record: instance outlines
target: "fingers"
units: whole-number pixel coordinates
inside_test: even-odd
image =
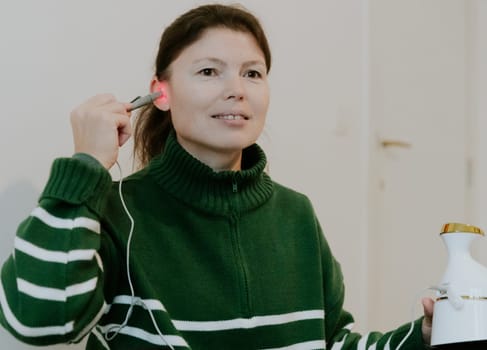
[[[122,114],[131,115],[127,111],[127,107],[131,104],[127,103],[118,102],[114,95],[110,94],[99,94],[90,98],[78,107],[82,111],[96,109],[101,109],[106,112],[118,113]]]
[[[429,319],[431,322],[432,316],[433,318],[434,305],[434,301],[430,298],[423,298],[422,301],[424,312],[425,317]]]
[[[430,298],[424,297],[426,298],[422,298],[422,303],[424,311],[424,316],[422,324],[422,330],[423,340],[426,344],[430,344],[431,339],[432,325],[433,316],[434,308],[434,301]]]
[[[132,127],[130,121],[129,116],[123,117],[125,116],[119,116],[119,117],[117,121],[118,128],[117,126],[118,132],[118,143],[119,147],[123,146],[127,140],[131,137],[132,133]]]
[[[96,158],[108,169],[113,165],[118,157],[118,149],[130,138],[132,131],[130,120],[131,114],[127,110],[128,103],[119,102],[112,94],[99,94],[88,99],[72,111],[71,118],[75,147],[75,152],[80,152],[89,154]]]

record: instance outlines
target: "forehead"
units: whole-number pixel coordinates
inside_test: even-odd
[[[243,61],[250,60],[260,60],[265,63],[264,55],[254,36],[250,33],[226,28],[217,27],[205,30],[202,34],[199,39],[184,49],[175,61],[188,61],[201,59],[207,57],[215,57],[223,60],[230,59],[234,60],[239,59]]]

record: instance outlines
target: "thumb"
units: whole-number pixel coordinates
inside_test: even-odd
[[[433,313],[434,307],[434,301],[430,298],[423,298],[422,301],[424,312],[424,316],[422,324],[422,330],[423,340],[425,344],[430,344],[431,340],[432,326]]]
[[[432,326],[432,322],[434,306],[434,301],[430,298],[423,298],[422,301],[425,319],[425,325],[430,327]]]

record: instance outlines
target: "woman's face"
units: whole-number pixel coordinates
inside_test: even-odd
[[[240,154],[241,150],[255,142],[262,132],[269,103],[269,91],[264,54],[251,34],[223,28],[213,28],[205,31],[200,39],[183,50],[181,54],[170,64],[167,85],[168,104],[179,143],[189,152],[197,158],[203,160],[213,155]]]

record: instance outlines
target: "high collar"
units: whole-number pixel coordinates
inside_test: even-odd
[[[219,214],[224,214],[234,211],[245,211],[257,207],[266,201],[272,195],[273,187],[271,179],[264,171],[266,163],[265,152],[255,143],[242,151],[242,171],[223,171],[217,172],[191,155],[178,143],[174,132],[169,135],[166,142],[164,152],[152,160],[149,166],[149,173],[155,178],[157,183],[172,195],[191,206]]]

